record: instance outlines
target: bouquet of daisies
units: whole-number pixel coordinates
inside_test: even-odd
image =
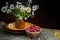
[[[32,3],[32,0],[29,0],[27,1],[27,6],[23,5],[21,2],[16,2],[16,5],[13,4],[10,4],[10,5],[8,4],[8,2],[6,2],[6,5],[1,8],[2,12],[7,13],[7,14],[12,14],[15,15],[18,19],[21,19],[21,20],[25,19],[26,20],[28,17],[31,17],[34,16],[34,13],[36,10],[39,9],[39,6],[38,5],[34,5],[32,6],[30,5]],[[9,6],[8,5],[9,5]]]

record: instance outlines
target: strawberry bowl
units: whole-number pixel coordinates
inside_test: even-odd
[[[39,37],[40,33],[41,33],[42,29],[41,27],[34,25],[32,25],[26,29],[27,36],[32,38]]]

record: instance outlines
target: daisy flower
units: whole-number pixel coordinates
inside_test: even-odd
[[[7,7],[5,6],[4,5],[1,9],[3,13],[4,11],[4,14],[7,10]]]
[[[9,28],[13,28],[15,26],[11,23],[9,24],[8,25]]]
[[[28,13],[32,12],[31,11],[31,8],[30,7],[26,7],[27,14]]]
[[[35,11],[40,8],[39,7],[38,5],[34,5],[32,8],[32,11]]]
[[[20,10],[20,12],[25,12],[25,8],[23,7],[21,7]]]
[[[14,9],[14,5],[12,3],[10,6],[10,9]]]

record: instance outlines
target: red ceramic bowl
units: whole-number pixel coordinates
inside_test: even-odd
[[[40,28],[40,31],[36,32],[32,32],[28,30],[28,27],[26,30],[27,36],[32,38],[36,37],[40,37],[39,36],[42,30],[42,28],[38,26],[36,26]]]

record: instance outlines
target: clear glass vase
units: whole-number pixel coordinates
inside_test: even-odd
[[[25,21],[24,20],[16,19],[16,28],[17,28],[21,29],[25,27]]]

